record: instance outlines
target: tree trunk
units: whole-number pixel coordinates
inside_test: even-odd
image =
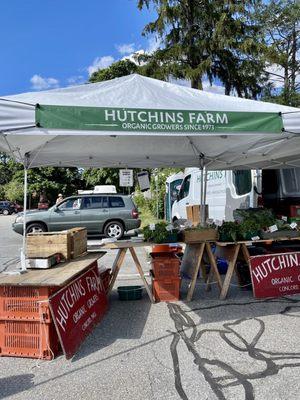
[[[199,90],[203,90],[202,79],[202,77],[200,76],[197,78],[195,78],[191,79],[191,88],[197,89]]]

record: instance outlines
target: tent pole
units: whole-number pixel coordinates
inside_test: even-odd
[[[202,213],[201,218],[204,227],[205,225],[206,227],[206,221],[205,217],[206,213],[206,203],[207,185],[207,167],[204,167],[204,183],[203,200],[203,206],[201,212]]]
[[[23,213],[23,236],[21,254],[21,271],[25,271],[27,270],[26,265],[26,222],[27,202],[27,198],[28,178],[28,159],[29,157],[26,153],[25,157],[24,168],[24,192]]]
[[[202,154],[201,153],[199,157],[201,174],[200,191],[200,209],[201,221],[201,225],[203,225],[203,220],[204,222],[203,216],[204,214],[203,213],[204,203],[203,205],[204,199],[204,155]]]

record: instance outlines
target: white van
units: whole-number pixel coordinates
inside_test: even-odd
[[[233,211],[242,208],[256,207],[258,194],[257,186],[258,176],[258,171],[250,170],[224,171],[209,171],[207,174],[207,182],[206,203],[209,207],[209,218],[214,220],[227,221],[233,220]],[[179,219],[187,219],[186,206],[200,204],[201,171],[197,168],[187,168],[176,200],[172,207],[172,221]]]
[[[276,169],[262,170],[208,171],[207,180],[207,188],[206,203],[209,207],[209,218],[222,221],[224,220],[229,221],[233,220],[233,213],[235,209],[242,209],[253,207],[264,206],[273,210],[275,214],[288,217],[289,221],[296,221],[300,223],[300,168],[290,168],[281,170]],[[183,179],[177,198],[172,207],[171,221],[187,218],[186,211],[186,205],[196,205],[200,204],[200,195],[201,173],[198,168],[186,168]],[[173,178],[169,177],[168,181],[170,186]]]

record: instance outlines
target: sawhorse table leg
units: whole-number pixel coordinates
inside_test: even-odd
[[[145,288],[147,292],[151,302],[153,303],[155,302],[152,293],[151,289],[148,284],[144,275],[141,265],[134,249],[135,248],[130,247],[129,249],[135,264],[137,269],[144,284]]]
[[[228,269],[223,283],[223,287],[221,291],[220,298],[222,301],[226,298],[229,288],[229,287],[232,277],[235,267],[237,259],[240,249],[241,244],[235,244],[237,245],[233,245],[232,253],[232,257],[230,256],[228,261],[229,261]]]
[[[196,283],[197,278],[201,263],[205,247],[205,242],[202,242],[199,247],[199,251],[195,268],[193,272],[192,280],[191,281],[187,296],[187,301],[191,301],[192,299]]]

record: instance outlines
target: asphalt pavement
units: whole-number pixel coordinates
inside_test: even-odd
[[[195,291],[195,298],[193,302],[161,303],[151,305],[145,292],[142,300],[123,302],[118,300],[116,289],[111,295],[109,311],[71,360],[66,360],[62,355],[51,361],[4,357],[0,358],[0,399],[45,400],[67,399],[112,400],[188,400],[242,399],[269,400],[298,400],[300,391],[300,339],[300,296],[292,296],[279,299],[255,300],[251,291],[245,291],[236,286],[231,286],[227,301],[219,301],[216,287],[210,292],[205,292],[203,282],[199,281]],[[13,233],[10,226],[13,217],[0,216],[0,269],[14,268],[21,244],[21,236]],[[140,283],[129,255],[116,285]],[[146,251],[138,247],[138,255],[145,271],[149,270]],[[115,254],[112,250],[101,259],[101,264],[111,267]],[[188,281],[184,281],[182,297],[186,295]]]

